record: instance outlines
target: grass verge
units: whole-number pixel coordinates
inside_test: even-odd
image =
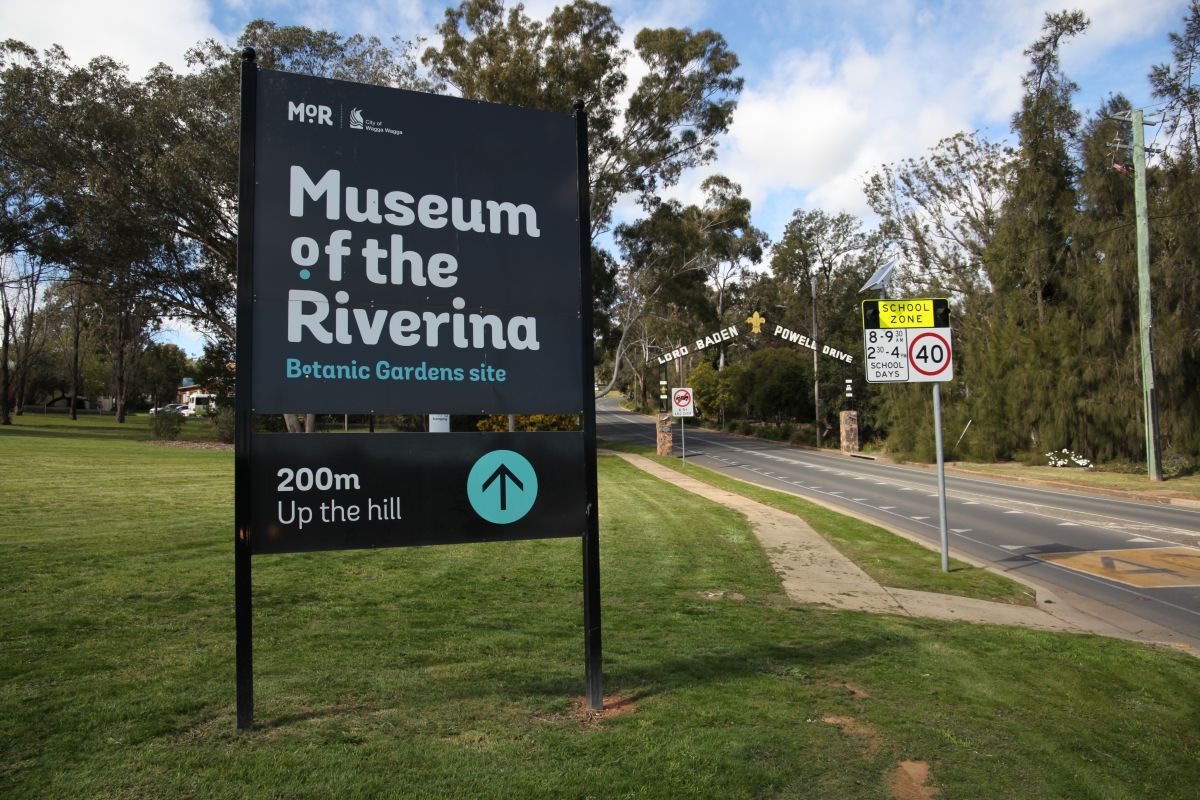
[[[1161,482],[1152,482],[1145,474],[1077,468],[1054,468],[1047,466],[1029,466],[1017,463],[989,464],[977,464],[966,462],[955,462],[952,467],[962,471],[1004,478],[1029,479],[1096,489],[1111,490],[1136,494],[1178,498],[1200,501],[1200,475],[1193,474],[1171,477]]]
[[[1035,605],[1034,592],[1024,585],[986,570],[952,558],[949,573],[942,572],[939,553],[873,524],[833,511],[794,495],[765,488],[727,476],[707,468],[655,455],[653,448],[604,441],[603,446],[615,450],[643,455],[665,466],[711,485],[746,497],[802,518],[844,555],[879,583],[887,587],[934,592],[1019,605]]]
[[[607,457],[600,462],[606,688],[631,712],[598,718],[576,711],[583,688],[579,542],[566,540],[259,557],[255,560],[256,682],[260,727],[244,736],[234,733],[231,453],[153,447],[121,435],[45,436],[20,424],[0,431],[0,686],[0,796],[7,798],[572,798],[888,798],[888,777],[901,759],[926,761],[941,798],[1191,798],[1200,776],[1200,662],[1187,656],[1100,638],[797,607],[788,602],[742,517]]]

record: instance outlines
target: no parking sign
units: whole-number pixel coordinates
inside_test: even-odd
[[[672,407],[672,415],[676,417],[694,417],[694,396],[691,388],[674,388],[671,393]]]

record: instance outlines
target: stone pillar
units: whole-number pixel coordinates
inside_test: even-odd
[[[657,455],[669,457],[672,453],[673,443],[673,420],[671,416],[662,416],[656,424],[657,432],[656,442],[657,444]]]
[[[840,413],[840,447],[843,452],[852,453],[860,451],[859,430],[859,415],[857,411],[843,409]]]

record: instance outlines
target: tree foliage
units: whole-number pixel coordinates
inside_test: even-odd
[[[715,156],[717,139],[730,125],[743,80],[733,76],[739,62],[718,32],[671,28],[642,30],[634,37],[634,54],[620,48],[621,29],[607,5],[581,0],[554,9],[545,22],[529,18],[520,4],[507,9],[501,0],[469,0],[447,10],[438,29],[442,45],[426,49],[423,60],[435,78],[453,87],[463,97],[566,113],[580,100],[589,117],[589,172],[592,221],[596,234],[608,229],[616,201],[629,193],[652,205],[660,189],[675,184],[685,170],[710,162]],[[634,55],[646,66],[645,74],[629,93],[627,64]]]

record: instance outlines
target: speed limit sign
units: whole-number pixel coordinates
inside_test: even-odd
[[[673,388],[671,392],[672,408],[672,415],[676,417],[690,417],[694,416],[694,396],[691,388]]]
[[[948,327],[940,329],[910,329],[906,331],[908,339],[908,363],[910,368],[908,382],[936,382],[949,381],[953,379],[951,331]]]
[[[953,358],[949,300],[944,298],[866,300],[862,301],[866,380],[870,383],[945,382],[953,380]]]

